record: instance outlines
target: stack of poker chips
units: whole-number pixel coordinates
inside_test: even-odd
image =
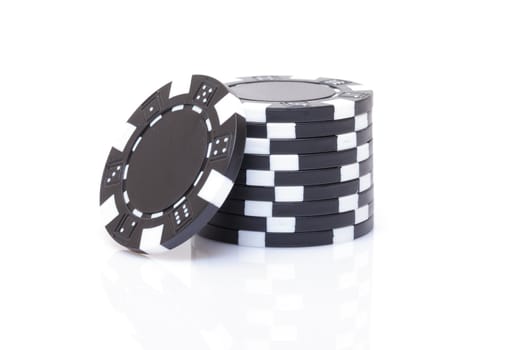
[[[322,78],[314,79],[302,79],[285,76],[246,77],[227,84],[232,92],[242,101],[247,125],[247,136],[243,163],[234,187],[219,211],[201,232],[202,236],[219,241],[246,246],[267,247],[288,247],[313,246],[337,243],[355,239],[373,231],[372,126],[372,92],[363,86],[346,80]]]

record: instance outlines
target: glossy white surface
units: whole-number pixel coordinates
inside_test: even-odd
[[[264,350],[269,349],[322,350],[358,348],[405,350],[462,349],[513,349],[513,296],[512,161],[513,139],[511,13],[505,1],[432,1],[424,3],[405,1],[261,1],[252,3],[213,1],[178,2],[50,1],[4,1],[0,3],[0,119],[2,123],[0,142],[0,244],[0,349],[159,349]],[[291,74],[352,79],[375,89],[374,136],[376,230],[373,236],[344,246],[280,251],[222,245],[197,239],[164,256],[146,258],[123,252],[102,230],[98,199],[100,179],[106,156],[125,120],[150,93],[175,77],[191,73],[209,74],[222,80],[241,75]]]

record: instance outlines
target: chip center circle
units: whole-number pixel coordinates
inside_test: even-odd
[[[164,211],[186,194],[194,182],[204,162],[208,145],[208,130],[202,117],[188,108],[174,112],[170,111],[163,114],[161,119],[147,129],[130,157],[126,183],[126,189],[131,207],[148,214]]]
[[[258,81],[254,82],[242,83],[231,86],[232,91],[240,98],[246,100],[273,102],[296,102],[318,100],[329,98],[335,95],[336,91],[331,87],[320,83],[303,81]]]

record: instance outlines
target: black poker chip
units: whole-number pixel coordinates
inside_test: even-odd
[[[361,162],[369,158],[372,153],[372,141],[353,148],[336,152],[317,153],[309,154],[280,154],[262,155],[246,154],[243,160],[242,169],[286,171],[308,170],[330,168]]]
[[[330,136],[363,130],[372,124],[372,112],[371,111],[354,116],[355,117],[332,121],[311,122],[269,123],[263,123],[247,122],[247,136],[253,138],[286,139],[295,139]]]
[[[170,249],[185,241],[204,227],[223,204],[241,167],[246,135],[246,129],[240,100],[230,92],[225,85],[210,77],[195,74],[189,81],[174,81],[163,86],[140,105],[130,118],[127,125],[129,129],[127,141],[112,148],[108,156],[101,182],[100,203],[106,214],[106,229],[113,239],[122,245],[138,252],[158,251],[164,247]]]
[[[263,138],[253,138],[249,137],[246,139],[245,154],[267,155],[272,154],[305,154],[342,151],[360,146],[372,140],[372,127],[370,126],[365,129],[355,132],[346,133],[338,135],[328,136],[316,138],[276,140]]]
[[[229,195],[229,199],[266,201],[281,202],[296,202],[313,201],[336,198],[356,193],[362,192],[368,189],[372,186],[372,173],[368,173],[356,179],[342,182],[321,185],[303,186],[275,186],[271,187],[235,185]]]
[[[361,162],[349,164],[334,168],[297,171],[278,171],[262,170],[242,169],[239,174],[236,180],[236,184],[248,186],[260,186],[264,187],[285,186],[303,186],[329,184],[353,180],[368,174],[372,171],[373,162],[373,158],[372,156]]]
[[[323,200],[302,202],[280,202],[264,201],[242,200],[236,200],[228,199],[221,208],[220,212],[238,215],[261,217],[283,217],[306,216],[313,216],[324,215],[348,212],[364,206],[373,201],[373,187],[365,191],[336,198]]]
[[[232,229],[281,233],[318,231],[354,225],[367,220],[373,213],[373,204],[371,203],[352,211],[341,213],[315,216],[293,217],[265,217],[243,216],[218,212],[209,223],[213,225]]]
[[[334,229],[311,232],[277,233],[271,233],[259,231],[236,230],[228,228],[220,227],[210,224],[204,227],[199,234],[206,238],[226,243],[252,247],[305,247],[326,245],[350,241],[356,239],[372,232],[374,225],[374,217],[372,216],[366,220],[356,225],[351,225]]]
[[[236,81],[228,83],[229,87],[244,103],[245,116],[248,122],[266,123],[271,122],[303,122],[336,120],[348,118],[370,111],[372,107],[372,92],[361,85],[348,81],[327,78],[305,79],[288,76],[257,76],[240,78]]]

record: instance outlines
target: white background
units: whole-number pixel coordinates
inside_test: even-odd
[[[119,2],[97,1],[3,1],[0,5],[0,78],[1,158],[0,349],[85,349],[100,348],[147,349],[312,349],[359,348],[389,349],[511,349],[513,324],[512,134],[512,23],[507,1],[291,1],[214,1]],[[103,165],[116,131],[148,94],[174,78],[192,73],[207,74],[219,78],[264,74],[289,74],[353,79],[375,89],[374,105],[376,228],[372,236],[344,246],[289,250],[244,249],[197,239],[169,253],[166,258],[144,258],[128,254],[111,242],[98,218],[98,192]]]

